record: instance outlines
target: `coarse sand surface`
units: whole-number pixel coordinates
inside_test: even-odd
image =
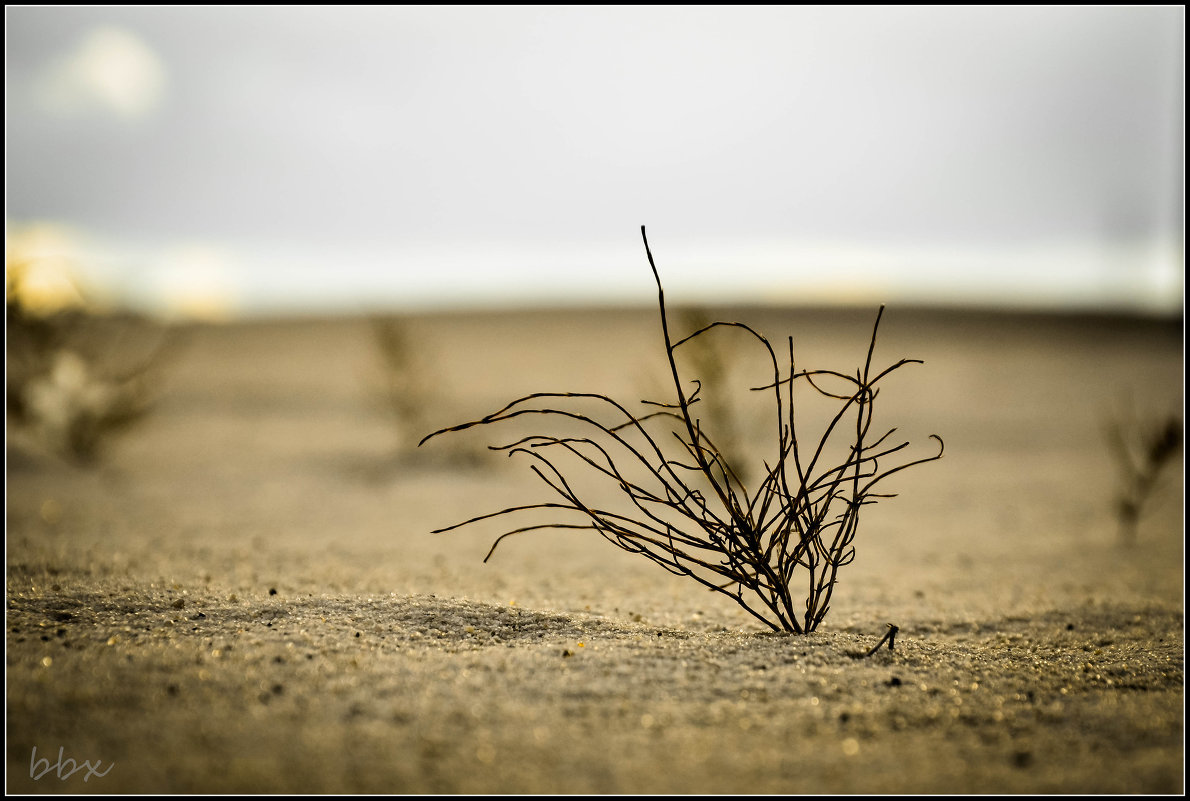
[[[429,430],[475,419],[530,391],[599,391],[626,402],[664,394],[668,377],[655,309],[430,314],[401,318],[402,376],[385,365],[373,321],[361,318],[257,321],[179,328],[150,413],[109,440],[95,465],[79,466],[48,451],[31,431],[10,421],[7,440],[6,785],[8,793],[1184,793],[1184,479],[1180,452],[1155,490],[1132,540],[1120,534],[1113,506],[1119,482],[1103,428],[1118,417],[1182,413],[1184,352],[1181,321],[888,309],[882,321],[875,361],[917,358],[882,384],[874,428],[895,428],[917,458],[936,452],[930,433],[946,440],[945,457],[889,478],[891,497],[863,511],[854,562],[841,570],[829,613],[816,633],[799,636],[770,631],[733,601],[617,548],[589,530],[536,530],[508,538],[485,564],[490,545],[513,521],[484,521],[440,535],[429,532],[480,514],[550,498],[525,461],[484,450],[535,429],[481,427],[412,445]],[[710,315],[747,321],[779,343],[793,335],[799,366],[854,371],[864,358],[875,309],[728,309]],[[745,454],[770,433],[745,413],[734,435]],[[863,656],[896,624],[895,647]],[[756,386],[746,354],[727,359]],[[405,406],[390,404],[386,381],[396,378]]]

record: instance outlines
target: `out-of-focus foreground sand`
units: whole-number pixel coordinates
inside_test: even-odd
[[[946,439],[946,457],[888,479],[894,497],[864,511],[854,564],[843,569],[828,617],[817,634],[799,637],[768,633],[737,606],[583,531],[540,531],[512,537],[483,565],[500,521],[435,536],[429,531],[488,511],[548,498],[526,464],[482,451],[500,432],[473,430],[398,453],[401,432],[379,399],[382,371],[372,327],[363,319],[264,322],[187,329],[165,372],[160,399],[148,417],[113,441],[96,468],[70,466],[11,430],[7,452],[7,788],[9,792],[792,793],[1184,792],[1183,482],[1181,457],[1170,467],[1132,545],[1121,543],[1111,505],[1117,482],[1101,430],[1118,409],[1181,413],[1183,355],[1181,325],[1125,320],[891,310],[884,315],[875,362],[922,359],[890,376],[877,403],[875,429],[896,426],[918,457],[932,453],[931,432]],[[655,309],[411,317],[405,324],[429,387],[421,431],[474,419],[532,391],[598,391],[629,402],[665,391],[666,370]],[[714,315],[752,322],[779,344],[793,334],[800,366],[853,371],[862,363],[875,310],[745,310]],[[856,660],[884,634],[886,622],[900,626],[894,652]],[[56,769],[61,760],[89,761],[103,776]]]

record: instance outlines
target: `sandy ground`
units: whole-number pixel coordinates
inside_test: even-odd
[[[1182,410],[1182,325],[1123,320],[897,311],[886,314],[876,359],[921,358],[889,381],[876,414],[926,454],[930,432],[946,438],[946,457],[889,479],[898,495],[868,510],[823,627],[807,637],[770,633],[730,601],[619,550],[590,532],[535,532],[511,539],[482,564],[500,522],[433,536],[430,530],[488,511],[544,498],[525,465],[481,450],[494,437],[470,432],[411,453],[380,399],[383,373],[373,332],[365,320],[283,321],[186,329],[150,415],[112,440],[96,467],[79,467],[49,454],[23,430],[10,429],[7,450],[7,790],[11,793],[1182,793],[1184,789],[1184,539],[1182,461],[1173,463],[1132,544],[1121,541],[1111,506],[1116,480],[1101,429],[1122,403],[1157,414]],[[665,384],[655,310],[416,317],[406,322],[430,389],[417,427],[426,430],[478,417],[522,393],[540,390],[601,391],[631,401]],[[733,311],[778,339],[791,332],[806,366],[854,369],[862,360],[874,311]],[[888,622],[900,627],[895,650],[857,659],[883,636]]]

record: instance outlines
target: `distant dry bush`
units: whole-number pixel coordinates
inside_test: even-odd
[[[93,463],[100,455],[104,444],[117,432],[125,429],[146,415],[155,401],[167,337],[163,328],[133,315],[97,314],[76,306],[40,312],[22,304],[21,271],[9,265],[6,292],[6,416],[14,426],[28,433],[42,447],[79,464]]]
[[[431,428],[427,422],[436,384],[431,366],[424,352],[414,340],[407,324],[395,317],[374,317],[371,322],[374,343],[382,363],[376,395],[380,404],[392,420],[397,438],[396,451],[401,452],[414,448],[415,443]]]
[[[758,466],[751,452],[753,443],[767,435],[771,420],[752,402],[760,398],[747,398],[747,383],[744,378],[749,369],[757,366],[748,350],[755,343],[744,330],[728,327],[687,339],[681,350],[682,359],[678,361],[679,370],[685,367],[701,385],[699,417],[705,430],[714,431],[725,462],[731,465],[741,481],[746,483],[755,478],[753,471]],[[679,319],[684,331],[694,332],[709,327],[714,321],[709,311],[701,307],[692,307],[681,311]]]
[[[436,356],[431,343],[409,322],[396,316],[376,316],[370,320],[375,350],[379,358],[379,370],[372,384],[372,396],[375,403],[390,419],[395,438],[394,455],[397,461],[405,461],[417,455],[416,445],[449,410],[453,400],[450,390],[436,364]],[[448,465],[458,467],[477,464],[488,456],[462,443],[437,455]]]
[[[1115,502],[1121,540],[1126,543],[1134,543],[1142,515],[1159,485],[1159,481],[1168,464],[1172,462],[1183,446],[1184,432],[1182,422],[1176,415],[1158,416],[1143,419],[1130,412],[1120,412],[1105,426],[1106,440],[1118,473],[1119,484]]]
[[[529,458],[532,471],[552,490],[556,500],[507,508],[437,530],[443,532],[483,520],[542,509],[561,518],[518,526],[496,538],[487,559],[507,536],[537,529],[593,530],[616,545],[727,596],[771,629],[797,633],[814,632],[828,612],[839,570],[853,560],[861,508],[889,495],[874,492],[877,484],[897,471],[942,457],[942,439],[936,455],[887,465],[889,458],[909,445],[887,443],[895,428],[878,437],[871,433],[877,384],[896,369],[918,360],[903,359],[881,370],[872,365],[881,306],[863,365],[853,375],[829,370],[796,369],[792,337],[788,337],[788,366],[784,370],[770,341],[744,323],[711,322],[675,343],[671,337],[661,281],[646,239],[645,248],[657,287],[663,337],[674,396],[664,401],[642,401],[648,410],[638,414],[602,393],[542,392],[521,397],[481,419],[438,430],[425,438],[520,418],[549,418],[558,429],[553,434],[531,434],[491,449]],[[742,331],[768,364],[769,377],[751,391],[769,395],[773,458],[749,466],[758,479],[753,483],[717,430],[714,442],[702,412],[707,391],[701,381],[683,382],[674,353],[703,337],[729,328]],[[816,442],[798,439],[798,412],[808,397],[837,405]],[[592,490],[580,489],[571,479],[576,469],[591,481]],[[618,497],[619,506],[603,506],[604,497]]]

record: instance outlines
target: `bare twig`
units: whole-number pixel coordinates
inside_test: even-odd
[[[888,644],[888,652],[894,652],[895,637],[899,629],[896,625],[890,623],[886,624],[889,629],[878,643],[863,656],[872,657],[886,641]]]

